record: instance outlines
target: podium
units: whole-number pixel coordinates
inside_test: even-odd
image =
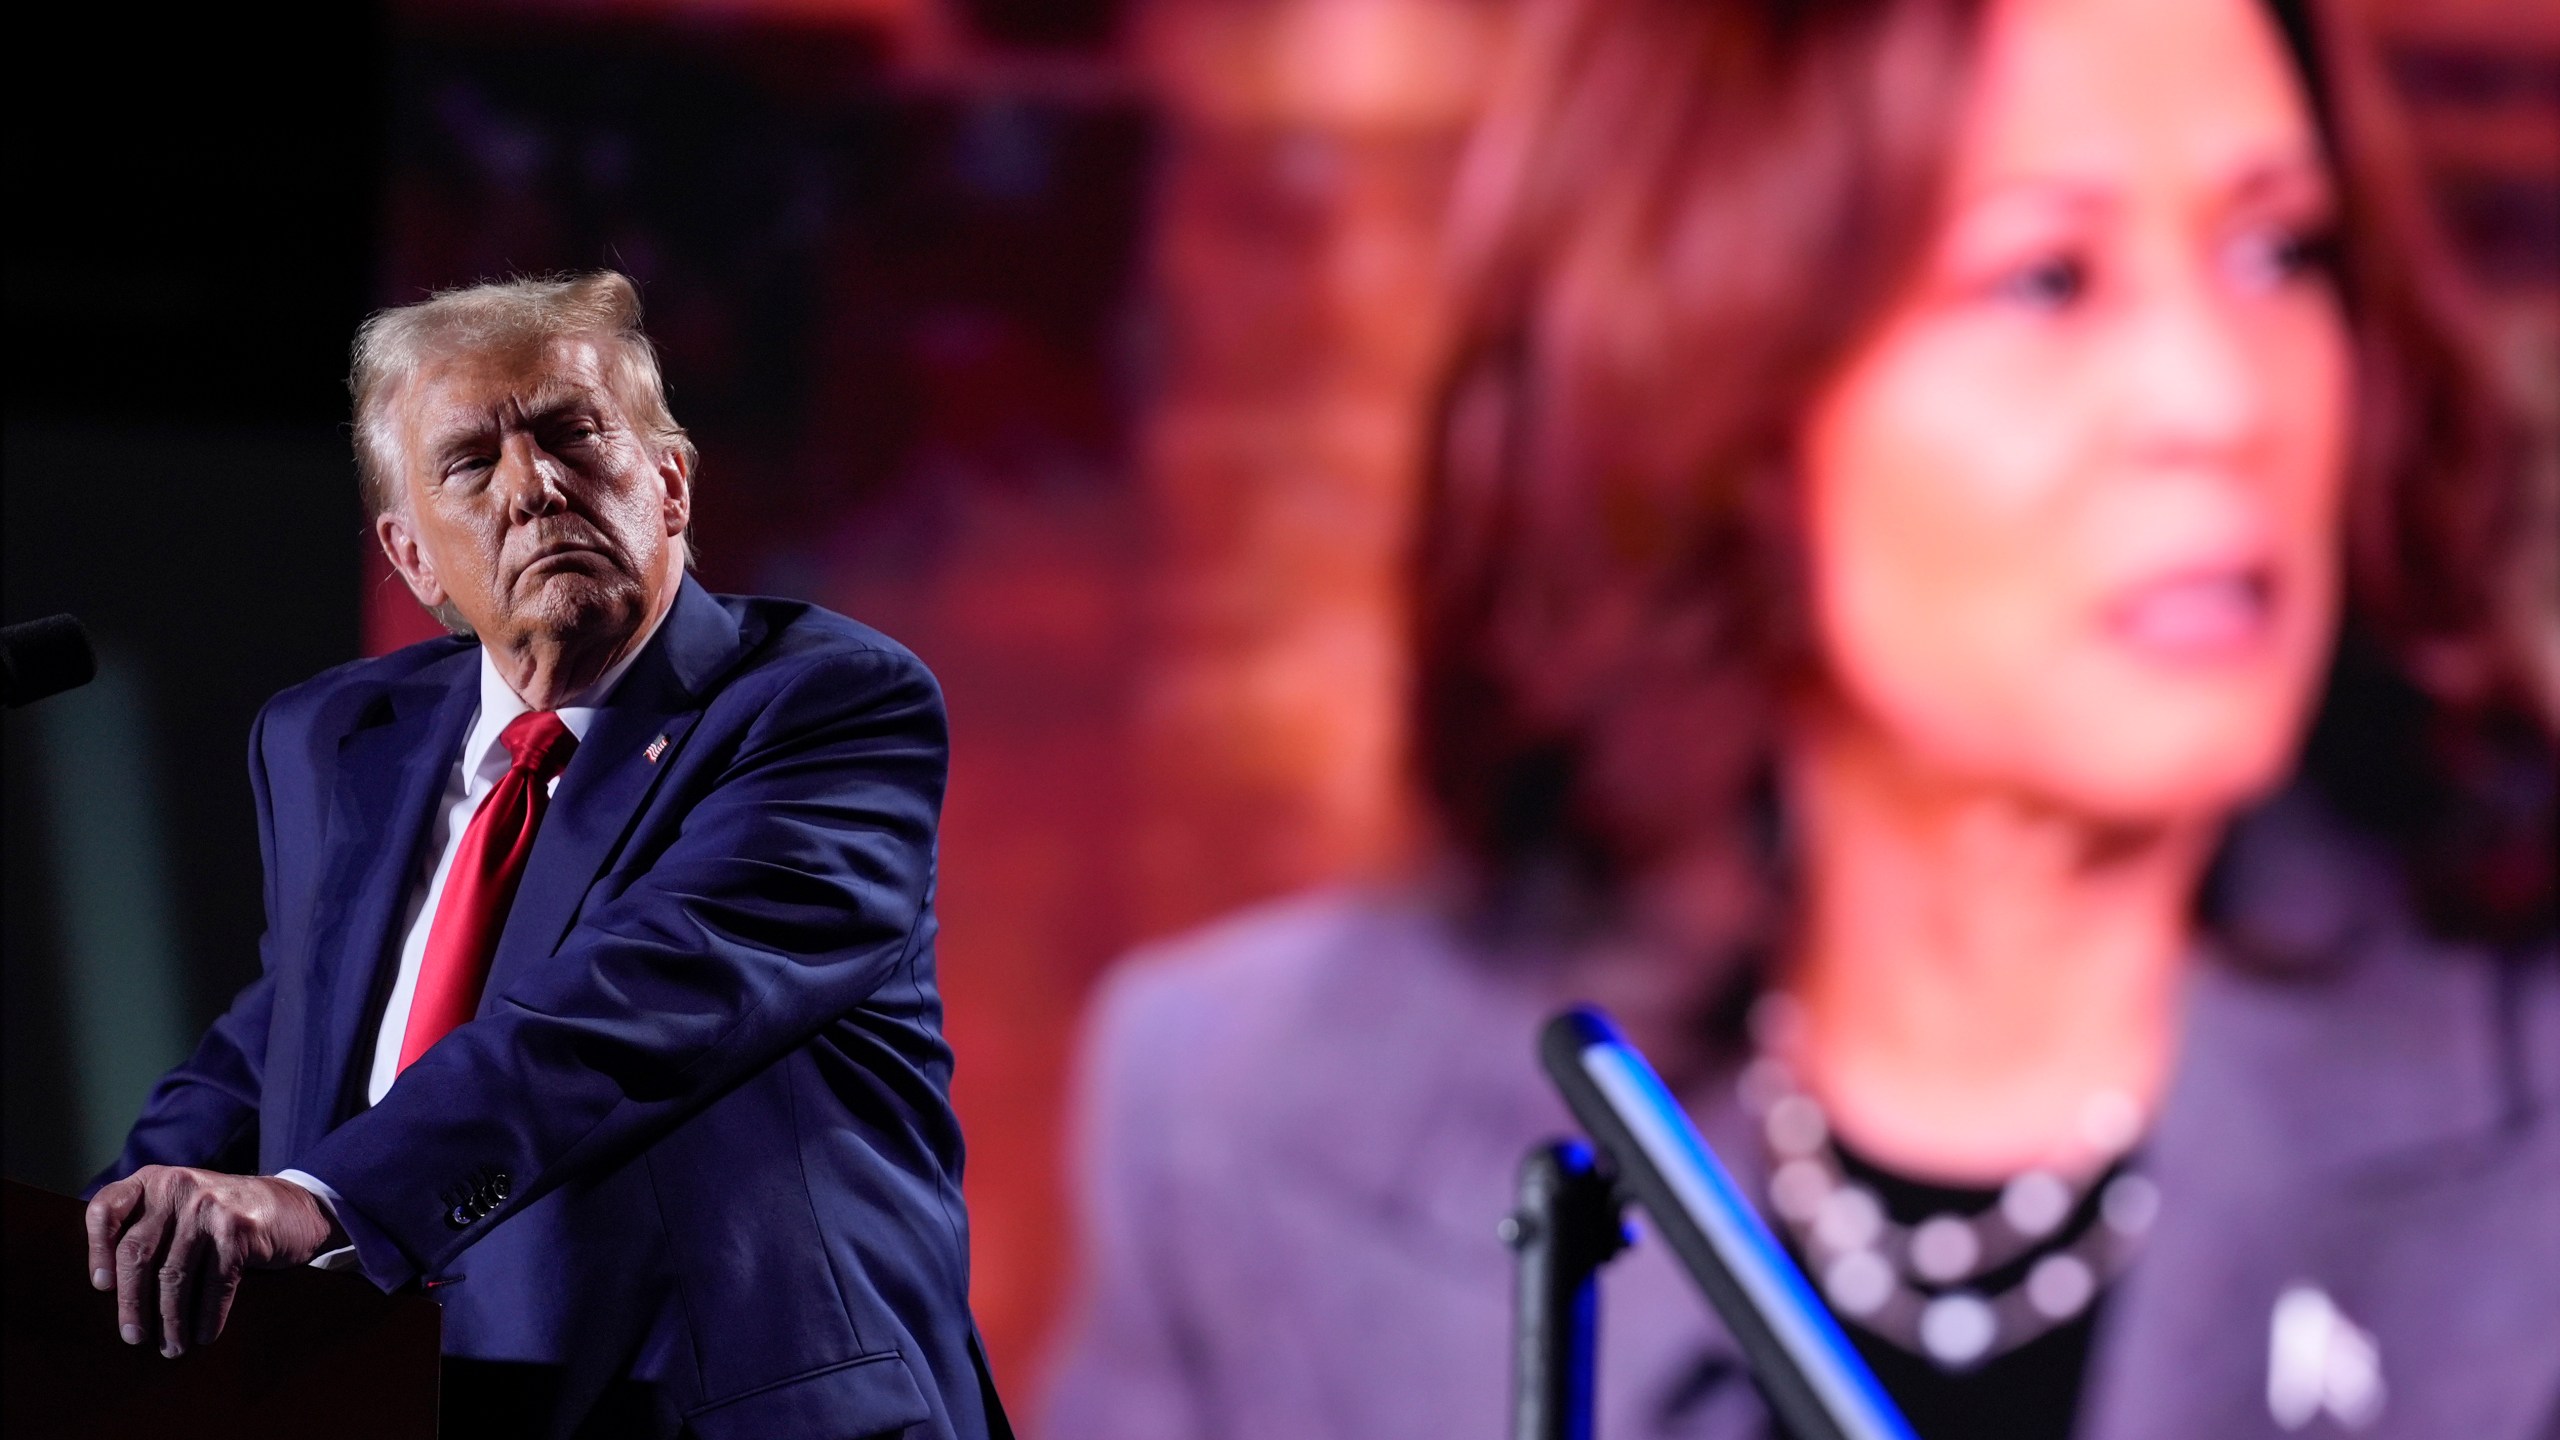
[[[9,1180],[5,1184],[5,1380],[0,1380],[0,1425],[13,1440],[140,1436],[276,1440],[363,1435],[384,1440],[433,1440],[437,1430],[441,1312],[423,1293],[385,1295],[357,1275],[309,1269],[253,1270],[245,1276],[223,1335],[172,1360],[118,1338],[115,1298],[88,1285],[82,1203]]]

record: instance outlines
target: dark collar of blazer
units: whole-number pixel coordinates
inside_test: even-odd
[[[385,996],[396,933],[420,867],[430,818],[475,712],[479,682],[478,646],[459,642],[384,688],[340,740],[319,899],[311,931],[317,995],[297,1096],[329,1100],[298,1108],[291,1120],[294,1149],[313,1143],[361,1104],[365,1068],[358,1064]],[[610,859],[675,748],[746,648],[738,621],[688,575],[666,619],[593,720],[546,814],[493,962],[486,993],[497,993],[505,976],[551,953],[568,929],[589,886]]]

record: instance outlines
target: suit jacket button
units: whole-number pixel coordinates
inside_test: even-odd
[[[449,1227],[458,1230],[466,1228],[478,1218],[466,1205],[457,1204],[451,1208],[446,1217]]]

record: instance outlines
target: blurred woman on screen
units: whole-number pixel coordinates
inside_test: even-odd
[[[1657,1060],[1924,1436],[2231,1436],[2306,1427],[2527,1440],[2560,1422],[2560,977],[2551,942],[2551,675],[2532,672],[2522,443],[2471,360],[2462,309],[2360,55],[2322,14],[2260,0],[1565,0],[1537,8],[1461,178],[1455,216],[1463,321],[1446,372],[1418,543],[1413,750],[1449,859],[1406,889],[1324,895],[1247,916],[1121,972],[1092,1035],[1085,1152],[1089,1285],[1055,1389],[1049,1437],[1492,1436],[1504,1428],[1510,1266],[1494,1238],[1521,1154],[1568,1123],[1532,1063],[1537,1021],[1568,998],[1604,1002]],[[1758,1436],[1770,1426],[1730,1339],[1656,1245],[1604,1272],[1600,1420],[1607,1436]]]

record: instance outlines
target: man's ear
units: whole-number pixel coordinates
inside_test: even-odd
[[[406,516],[397,512],[386,511],[375,518],[375,534],[390,564],[406,583],[419,603],[432,610],[446,603],[448,596]]]
[[[666,534],[672,537],[683,535],[690,523],[690,474],[692,463],[690,452],[681,446],[668,445],[662,451],[656,463],[663,485],[662,516]]]

